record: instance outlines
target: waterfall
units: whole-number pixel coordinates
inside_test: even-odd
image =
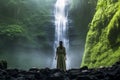
[[[69,4],[70,0],[57,0],[55,4],[54,11],[54,15],[55,19],[54,24],[55,22],[55,34],[54,49],[54,55],[56,55],[56,48],[58,47],[59,43],[59,41],[63,41],[63,44],[66,49],[66,54],[67,58],[66,63],[66,68],[69,69],[70,68],[69,65],[69,60],[70,62],[68,55],[69,57],[69,44],[68,31],[68,27],[69,29],[68,24],[68,12]],[[54,59],[53,63],[54,69],[56,66],[56,62]]]

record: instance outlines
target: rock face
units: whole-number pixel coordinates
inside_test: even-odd
[[[48,69],[50,68],[42,69],[32,68],[27,71],[23,70],[13,69],[0,69],[0,80],[116,80],[120,79],[120,62],[117,62],[117,63],[110,67],[104,68],[106,67],[104,67],[97,69],[89,69],[86,67],[85,67],[78,69],[73,69],[66,71],[62,71],[58,69]]]
[[[98,0],[98,2],[96,8],[96,12],[94,16],[92,21],[89,26],[90,26],[87,36],[86,42],[84,55],[83,57],[82,66],[88,66],[90,68],[98,67],[103,66],[110,66],[114,64],[115,62],[120,61],[120,0]]]

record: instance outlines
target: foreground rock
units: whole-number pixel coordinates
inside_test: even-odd
[[[106,68],[102,67],[104,68],[94,69],[89,69],[86,67],[78,69],[73,69],[65,71],[64,71],[57,69],[51,69],[47,68],[43,69],[31,68],[31,69],[27,71],[15,69],[6,69],[4,68],[0,69],[0,80],[119,80],[120,78],[120,62],[117,62],[116,64],[111,67]]]
[[[7,69],[7,61],[3,60],[1,60],[0,63],[0,69]]]

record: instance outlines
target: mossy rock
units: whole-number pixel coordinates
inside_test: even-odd
[[[3,60],[1,60],[0,63],[0,69],[7,69],[7,61]]]
[[[80,66],[88,66],[90,68],[97,68],[101,66],[110,66],[114,64],[116,62],[120,60],[120,0],[98,0],[98,3],[96,7],[96,12],[91,23],[90,24],[90,28],[87,34],[86,44],[85,46],[85,50],[82,62],[82,65]]]

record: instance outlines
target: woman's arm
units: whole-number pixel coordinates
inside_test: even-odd
[[[57,48],[56,52],[55,61],[57,59],[58,55],[58,48]]]
[[[67,60],[66,55],[66,50],[64,46],[64,54],[65,60]]]

